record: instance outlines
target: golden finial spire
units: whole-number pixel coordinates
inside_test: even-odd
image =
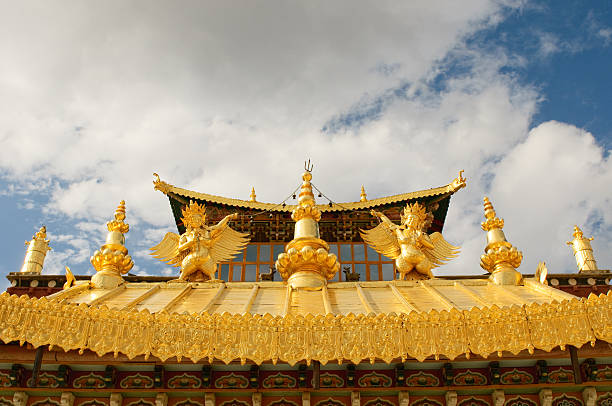
[[[485,249],[485,254],[481,256],[481,267],[491,273],[490,280],[494,283],[501,285],[516,285],[522,283],[522,275],[516,270],[520,265],[522,261],[522,253],[515,248],[512,244],[507,241],[503,231],[504,221],[496,216],[496,213],[489,199],[485,196],[484,201],[484,213],[486,220],[481,223],[482,229],[487,232],[487,245]]]
[[[251,192],[250,197],[250,201],[255,202],[256,202],[256,195],[254,187],[253,186]]]
[[[339,271],[340,267],[336,255],[329,253],[329,245],[320,238],[318,223],[321,217],[321,211],[316,207],[311,182],[312,176],[311,171],[313,167],[307,164],[305,168],[306,170],[302,176],[303,182],[300,192],[297,206],[292,213],[292,218],[295,222],[294,239],[287,244],[284,253],[279,254],[276,263],[276,267],[280,275],[292,288],[299,288],[316,289],[320,288]]]
[[[32,241],[26,241],[25,244],[28,248],[27,249],[23,264],[20,271],[22,273],[31,273],[40,274],[43,268],[44,262],[47,252],[52,249],[48,246],[49,241],[46,237],[46,227],[43,225],[33,236]]]
[[[363,185],[361,186],[360,201],[363,202],[367,201],[367,194],[366,194],[364,186]]]
[[[114,220],[108,222],[107,225],[108,232],[105,244],[98,250],[93,255],[90,260],[97,272],[91,279],[92,284],[97,288],[111,289],[123,283],[123,279],[121,275],[125,274],[131,270],[134,264],[125,245],[125,238],[124,234],[129,231],[129,225],[124,223],[125,217],[125,201],[122,200],[116,210],[114,216]]]
[[[600,272],[598,268],[593,254],[593,250],[590,241],[592,241],[594,237],[585,238],[581,229],[575,224],[573,235],[574,239],[566,244],[572,246],[578,269],[580,273]]]

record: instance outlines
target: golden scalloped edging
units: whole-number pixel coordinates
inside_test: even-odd
[[[292,212],[298,205],[285,205],[252,201],[230,198],[192,191],[174,186],[165,182],[161,181],[154,188],[167,195],[174,194],[181,196],[211,203],[224,204],[230,206],[258,210],[286,212]],[[315,206],[322,212],[327,212],[368,209],[374,207],[414,199],[454,193],[456,186],[452,183],[441,187],[406,193],[375,199],[363,201],[342,203],[339,204],[333,203],[331,207],[327,204],[319,204]]]
[[[280,316],[241,314],[176,314],[112,310],[108,308],[60,302],[43,298],[37,299],[3,293],[0,297],[0,338],[5,342],[17,341],[30,343],[35,347],[48,344],[58,346],[67,351],[89,349],[101,356],[107,353],[123,353],[129,357],[154,355],[164,361],[171,357],[188,358],[195,362],[205,358],[221,360],[228,363],[234,360],[251,360],[256,363],[284,361],[292,365],[301,360],[322,362],[349,360],[354,363],[381,358],[384,362],[411,357],[421,361],[430,356],[454,358],[460,355],[473,353],[486,357],[494,352],[508,351],[515,354],[523,350],[541,349],[547,351],[568,345],[580,346],[598,339],[612,343],[612,290],[607,295],[525,306],[477,308],[462,312],[456,310],[424,313],[363,315]]]

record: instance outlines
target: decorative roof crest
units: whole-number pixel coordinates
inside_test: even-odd
[[[204,204],[201,205],[194,201],[190,201],[189,205],[182,209],[182,221],[186,228],[196,229],[201,227],[206,224],[206,209]]]
[[[414,225],[417,229],[421,230],[428,219],[428,215],[426,207],[416,202],[412,204],[407,204],[403,211],[401,215],[401,223],[404,223],[412,218],[418,222]]]

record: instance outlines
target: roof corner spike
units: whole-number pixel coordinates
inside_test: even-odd
[[[579,273],[601,272],[598,268],[593,254],[593,250],[590,241],[592,241],[593,237],[588,238],[584,237],[582,230],[576,225],[574,225],[573,240],[566,243],[572,246]]]
[[[94,254],[90,260],[97,273],[90,279],[95,288],[112,289],[123,283],[124,281],[121,275],[128,273],[132,268],[134,264],[125,245],[125,235],[129,230],[129,224],[125,223],[125,201],[122,199],[114,214],[114,220],[109,221],[107,224],[108,231],[106,241]]]
[[[467,179],[463,176],[464,170],[460,170],[459,172],[459,176],[452,181],[450,185],[449,185],[451,190],[453,193],[465,187],[466,187],[466,183]]]
[[[44,265],[44,261],[47,253],[51,248],[49,245],[49,241],[46,234],[46,228],[44,225],[35,233],[30,241],[26,241],[25,244],[28,247],[25,255],[23,264],[20,270],[20,273],[41,274]]]
[[[154,190],[158,190],[167,195],[173,186],[164,181],[160,179],[160,176],[156,173],[152,173],[155,178],[153,181],[154,186]]]
[[[251,192],[250,196],[250,200],[251,202],[255,202],[257,201],[256,199],[256,195],[254,187],[253,186]]]
[[[364,186],[363,185],[361,186],[360,201],[363,202],[367,201],[367,194],[366,194]]]
[[[489,280],[494,283],[500,285],[517,285],[522,283],[522,274],[516,270],[520,265],[522,261],[522,252],[518,251],[511,243],[507,241],[503,230],[504,224],[504,220],[497,217],[493,206],[488,197],[484,197],[484,215],[486,219],[481,225],[483,230],[487,232],[487,245],[485,249],[485,254],[481,256],[481,267],[491,273]]]

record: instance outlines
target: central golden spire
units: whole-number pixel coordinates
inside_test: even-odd
[[[329,245],[320,238],[318,223],[321,217],[321,212],[316,206],[311,184],[312,177],[311,170],[307,168],[302,176],[303,182],[299,195],[298,204],[292,213],[292,218],[295,222],[294,238],[285,246],[285,252],[279,255],[276,262],[276,267],[280,275],[293,288],[319,289],[338,272],[340,265],[337,261],[336,255],[329,253]]]

